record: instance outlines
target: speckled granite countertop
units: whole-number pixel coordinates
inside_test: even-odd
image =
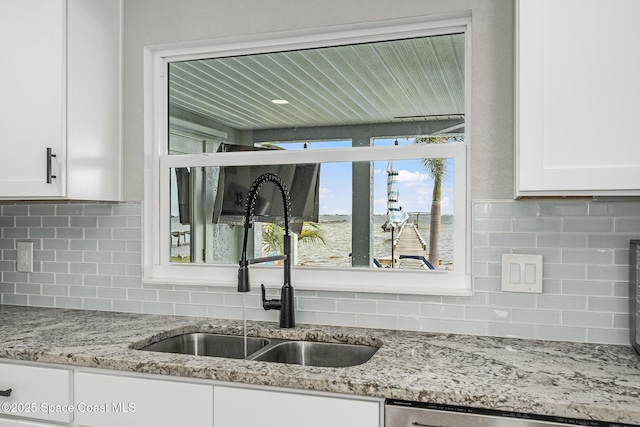
[[[0,306],[0,358],[43,362],[145,373],[180,376],[312,390],[485,408],[585,419],[640,424],[640,359],[631,347],[527,340],[324,326],[300,325],[294,329],[282,330],[269,323],[248,322],[248,336],[383,345],[368,362],[358,366],[343,368],[308,367],[275,363],[139,351],[134,348],[167,336],[196,331],[242,335],[242,321],[11,306]]]

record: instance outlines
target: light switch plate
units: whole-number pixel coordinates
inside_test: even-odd
[[[542,284],[543,262],[543,255],[513,254],[503,254],[502,259],[502,291],[511,292],[534,293],[542,293],[543,288]]]
[[[16,269],[19,272],[33,272],[33,242],[29,241],[16,241],[17,256]]]

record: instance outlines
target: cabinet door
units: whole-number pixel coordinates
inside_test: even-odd
[[[622,195],[640,194],[640,144],[634,127],[640,117],[640,50],[637,45],[640,40],[640,27],[636,24],[640,12],[640,3],[636,0],[519,0],[517,4],[516,79],[516,192],[518,196],[535,195]]]
[[[45,424],[33,422],[26,421],[22,421],[7,419],[0,419],[0,427],[60,427],[60,424]]]
[[[66,189],[68,198],[82,200],[107,200],[116,201],[121,199],[121,176],[122,172],[121,131],[122,13],[122,0],[68,0],[68,31],[67,54],[68,58],[67,105]]]
[[[0,197],[53,197],[62,195],[64,176],[64,171],[61,165],[64,158],[65,84],[65,0],[15,0],[0,2],[0,38],[3,42],[3,60],[0,69],[0,142],[2,149],[0,160]],[[57,176],[50,185],[46,181],[47,160],[46,147],[51,147],[57,156],[53,161],[53,174]]]
[[[67,423],[73,420],[73,411],[70,407],[72,403],[71,392],[71,380],[72,374],[70,370],[21,365],[3,362],[0,366],[0,390],[12,389],[9,397],[0,397],[0,415],[9,418],[19,417],[32,418],[40,420]],[[58,409],[48,409],[53,407]]]
[[[78,372],[76,376],[75,391],[76,424],[80,426],[95,427],[137,427],[141,426],[170,427],[185,425],[192,427],[211,427],[213,423],[213,387],[208,385],[184,383],[184,382]]]
[[[351,427],[355,426],[364,427],[380,427],[380,402],[375,400],[362,400],[358,399],[293,393],[288,392],[226,387],[214,387],[214,427],[243,427],[250,426],[273,427]]]

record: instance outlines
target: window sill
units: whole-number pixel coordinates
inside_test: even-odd
[[[455,296],[472,296],[471,276],[443,270],[397,271],[359,268],[329,269],[318,267],[292,268],[292,283],[295,289],[314,291],[355,292],[424,295]],[[228,287],[233,290],[237,285],[237,266],[182,265],[176,264],[167,266],[157,266],[144,268],[142,282],[146,284],[161,284]],[[258,289],[263,282],[267,288],[279,288],[282,284],[282,267],[252,266],[251,277],[254,289]]]

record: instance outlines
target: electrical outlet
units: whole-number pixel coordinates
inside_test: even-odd
[[[17,263],[16,270],[19,272],[33,272],[33,242],[25,241],[17,241]]]
[[[535,293],[542,293],[543,255],[511,254],[503,254],[502,259],[502,291],[512,292]]]

